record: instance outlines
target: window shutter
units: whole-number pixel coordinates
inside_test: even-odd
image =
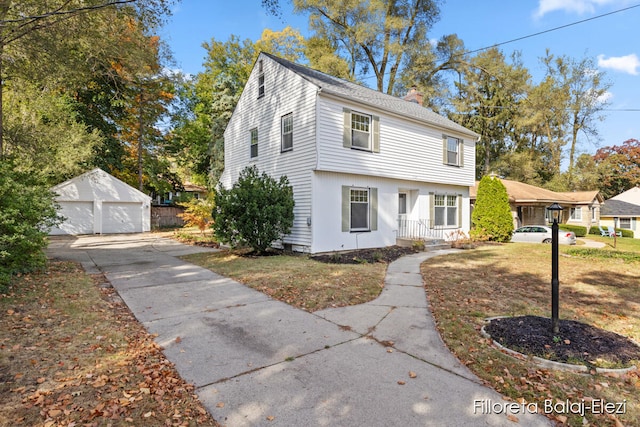
[[[434,198],[434,194],[433,192],[429,192],[428,197],[429,221],[429,228],[433,228],[435,224],[435,213]]]
[[[442,135],[443,147],[443,163],[446,164],[447,164],[448,160],[447,151],[447,137],[446,135]]]
[[[347,108],[343,108],[343,118],[344,122],[343,133],[343,146],[346,148],[351,148],[352,144],[351,137],[351,110]]]
[[[463,228],[463,224],[462,222],[463,218],[462,211],[462,204],[463,198],[462,194],[458,194],[457,199],[458,219],[458,226],[459,228]]]
[[[342,186],[342,232],[350,232],[350,187],[346,186]]]
[[[460,139],[459,141],[458,148],[459,154],[458,152],[459,157],[459,161],[458,163],[460,167],[463,167],[464,165],[464,140]]]
[[[372,116],[373,126],[373,132],[372,136],[373,140],[373,152],[378,153],[380,152],[380,139],[379,130],[380,126],[379,121],[379,117],[377,116]]]
[[[378,229],[378,192],[377,188],[370,188],[370,201],[369,199],[370,207],[370,231],[374,231]]]

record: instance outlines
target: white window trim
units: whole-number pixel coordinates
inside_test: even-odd
[[[281,152],[287,152],[293,150],[293,113],[289,113],[282,116],[281,119]],[[289,147],[285,147],[285,135],[290,135],[291,140],[291,144]],[[287,133],[285,130],[285,121],[290,119],[291,123],[290,129]]]
[[[433,196],[433,222],[434,226],[439,227],[450,229],[456,229],[461,227],[460,219],[461,213],[461,195],[450,194],[436,193]],[[436,217],[435,212],[437,208],[444,208],[443,213],[443,220],[444,224],[436,224]],[[449,209],[453,209],[451,208],[455,209],[455,224],[448,224],[449,213]],[[436,204],[438,197],[443,197],[443,205]],[[453,197],[454,203],[453,205],[449,205],[449,199]]]
[[[380,117],[371,114],[358,111],[353,111],[348,108],[343,108],[344,123],[343,136],[343,146],[346,148],[364,152],[379,153],[380,151]],[[358,146],[353,144],[353,132],[364,132],[352,129],[352,122],[354,114],[367,117],[369,121],[368,140],[367,147]]]
[[[352,187],[349,192],[349,227],[351,232],[371,231],[371,220],[370,215],[371,205],[370,188]],[[366,223],[367,221],[366,227],[358,227],[356,228],[352,226],[352,219],[353,205],[354,203],[359,204],[366,204],[366,210],[367,214]],[[353,201],[353,194],[357,191],[366,194],[367,202]]]
[[[256,127],[257,128],[253,128],[249,131],[250,137],[250,158],[253,159],[257,158],[259,154],[258,149],[259,138],[258,137],[258,128]],[[253,155],[253,148],[255,145],[255,155]],[[255,133],[255,144],[254,141],[254,131]]]
[[[570,216],[569,221],[576,222],[582,222],[582,207],[573,207],[571,208],[570,209]],[[579,215],[575,214],[579,213]]]
[[[443,137],[443,164],[450,166],[460,167],[464,167],[464,140],[460,138],[445,134],[441,137]],[[454,153],[454,152],[449,150],[449,141],[456,141],[456,149],[455,154],[456,156],[455,162],[449,162],[449,153]]]

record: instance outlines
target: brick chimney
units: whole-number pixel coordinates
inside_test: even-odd
[[[403,98],[405,101],[412,102],[419,104],[421,107],[423,104],[423,95],[422,93],[418,91],[416,86],[413,86],[408,92],[406,96]]]

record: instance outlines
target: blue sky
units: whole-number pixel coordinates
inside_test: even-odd
[[[640,17],[640,0],[445,0],[441,7],[440,20],[429,33],[429,37],[437,39],[444,35],[455,33],[463,40],[468,50],[475,50],[626,8],[630,9],[561,29],[499,46],[506,55],[516,50],[520,51],[524,62],[536,81],[543,73],[538,59],[544,55],[547,48],[555,55],[567,55],[577,59],[591,56],[613,84],[608,95],[610,104],[605,120],[599,126],[601,141],[588,140],[582,136],[581,152],[594,153],[598,146],[617,145],[630,138],[640,139],[640,46],[637,27]],[[183,0],[175,7],[172,18],[159,35],[171,46],[178,67],[184,72],[194,74],[199,72],[205,55],[202,43],[212,39],[226,41],[232,34],[244,39],[258,40],[263,29],[280,30],[288,25],[298,29],[303,35],[307,34],[307,17],[292,14],[292,6],[288,0],[280,0],[283,11],[282,19],[270,16],[262,9],[260,0]]]

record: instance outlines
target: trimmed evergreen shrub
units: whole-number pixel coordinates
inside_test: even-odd
[[[508,195],[505,187],[499,178],[490,176],[484,176],[479,184],[477,194],[476,201],[472,215],[472,227],[470,234],[474,239],[501,242],[506,242],[510,241],[514,230],[513,225],[513,219],[509,203]]]
[[[293,192],[287,177],[283,176],[277,181],[265,173],[259,174],[257,167],[253,165],[245,168],[241,173],[238,180],[231,189],[218,188],[215,192],[215,207],[212,213],[214,222],[213,227],[215,235],[222,242],[227,243],[233,246],[247,246],[259,253],[263,253],[274,242],[290,232],[293,223],[294,215],[293,211],[294,205]]]
[[[559,228],[562,230],[569,231],[573,231],[577,238],[578,237],[585,237],[587,233],[587,228],[584,226],[565,224],[559,224]],[[598,232],[599,235],[599,231],[597,227],[595,227]]]

